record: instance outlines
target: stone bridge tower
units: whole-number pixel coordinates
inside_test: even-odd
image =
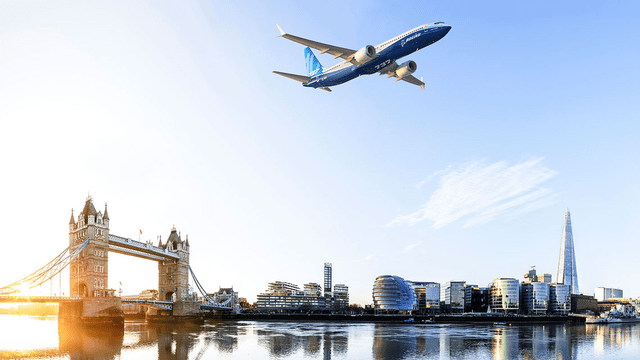
[[[73,252],[89,238],[89,242],[78,257],[70,265],[70,295],[75,296],[79,295],[83,297],[103,297],[107,295],[108,282],[109,224],[109,218],[106,203],[104,213],[95,210],[91,196],[88,196],[82,211],[75,221],[72,210],[69,226],[69,238],[70,252]]]
[[[189,262],[189,246],[188,235],[185,242],[182,240],[180,235],[174,226],[166,243],[163,245],[160,239],[158,247],[169,250],[178,252],[180,259],[168,259],[158,262],[158,277],[159,281],[158,290],[158,298],[162,301],[182,301],[188,296]]]

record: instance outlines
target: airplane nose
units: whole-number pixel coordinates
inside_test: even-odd
[[[450,31],[452,27],[449,25],[445,25],[441,27],[443,28],[442,32],[443,30],[443,36],[445,36]]]

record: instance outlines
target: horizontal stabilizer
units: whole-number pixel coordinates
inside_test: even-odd
[[[310,81],[311,77],[293,74],[275,71],[272,72],[274,73],[303,83]]]

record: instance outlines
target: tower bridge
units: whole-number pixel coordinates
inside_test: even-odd
[[[88,196],[81,212],[75,218],[72,210],[69,225],[69,247],[48,264],[26,277],[0,289],[0,302],[60,302],[59,317],[101,322],[113,320],[122,321],[122,306],[145,304],[149,309],[146,315],[160,317],[188,317],[199,316],[203,310],[230,310],[229,301],[221,303],[210,297],[198,281],[189,264],[190,247],[188,236],[183,240],[180,233],[173,227],[165,243],[160,239],[157,246],[110,233],[110,218],[105,204],[104,212],[96,210],[92,198]],[[109,252],[135,257],[158,262],[158,300],[139,300],[121,299],[115,296],[115,290],[108,289]],[[31,289],[51,279],[69,266],[70,297],[38,297],[15,295],[27,283]],[[194,278],[194,283],[205,299],[204,303],[188,300],[189,274]]]

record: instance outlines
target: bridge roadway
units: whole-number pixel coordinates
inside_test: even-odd
[[[79,302],[84,299],[80,297],[56,296],[0,296],[0,303],[49,303],[72,302]],[[165,310],[172,310],[173,306],[173,302],[169,301],[145,300],[129,299],[122,299],[121,302],[122,306],[133,305],[146,305],[155,308]],[[209,310],[232,310],[232,308],[227,306],[218,305],[214,303],[201,303],[199,308]]]
[[[82,301],[81,297],[55,296],[0,296],[0,303],[27,303],[31,302],[42,303],[52,303],[69,302],[73,302]]]
[[[178,252],[173,251],[155,246],[149,243],[141,242],[127,238],[111,234],[109,234],[109,250],[118,253],[137,257],[150,260],[161,261],[168,259],[180,259]]]

